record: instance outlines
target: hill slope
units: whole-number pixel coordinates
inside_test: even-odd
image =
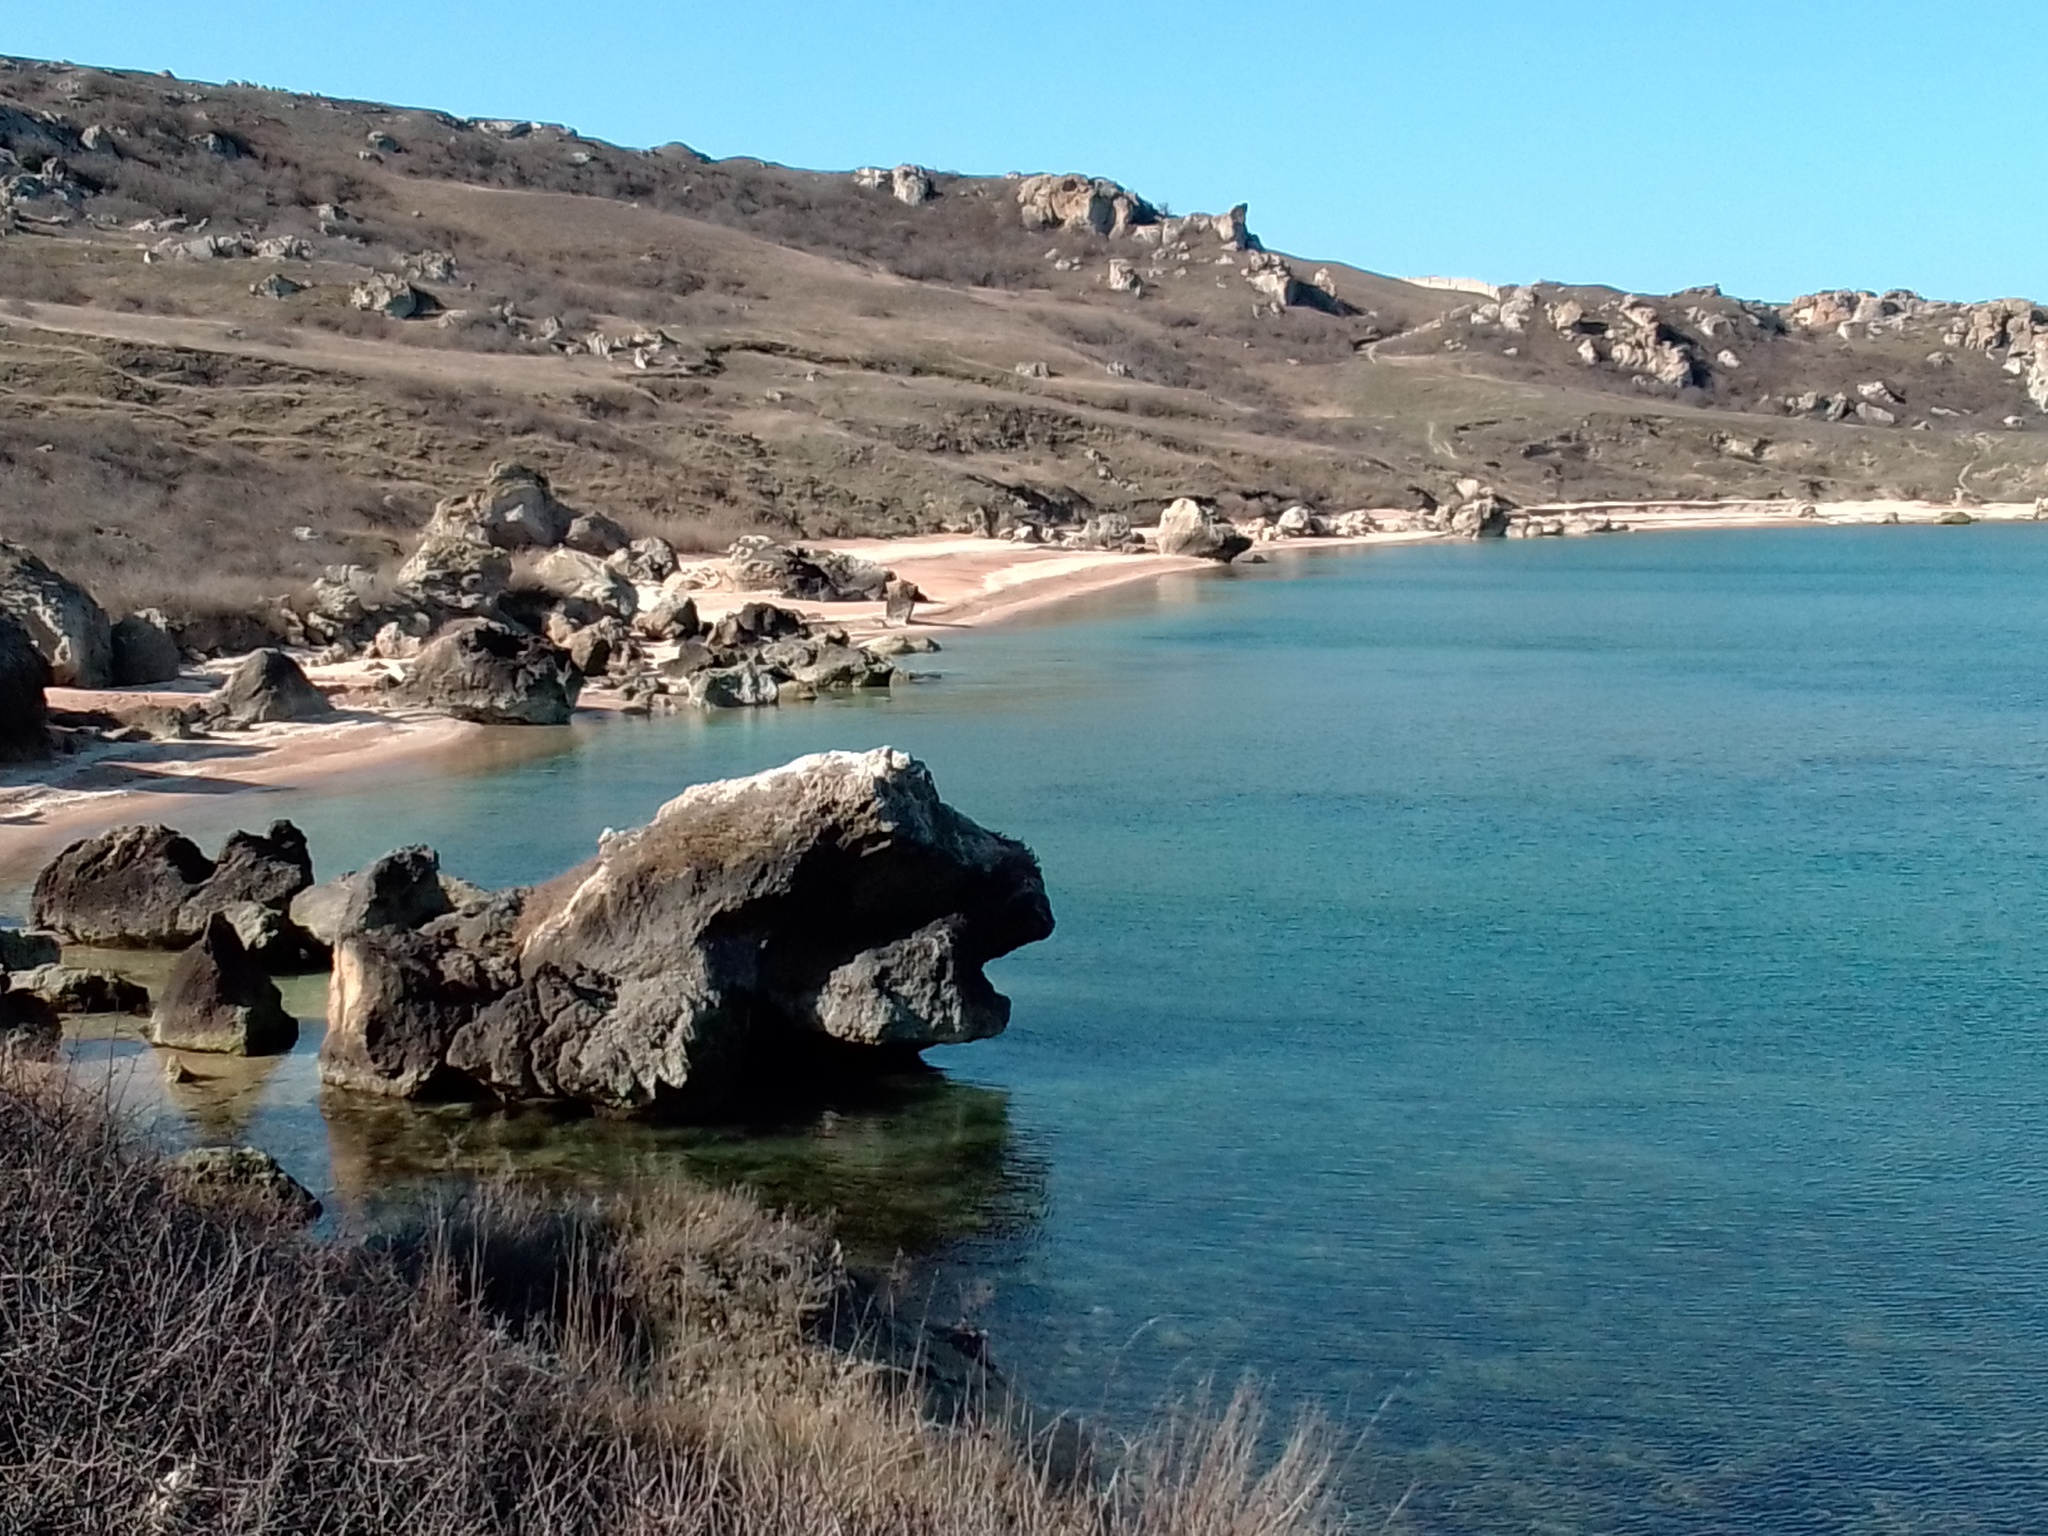
[[[2037,495],[2046,489],[2034,306],[1936,306],[1909,295],[1826,295],[1778,308],[1701,292],[1660,299],[1550,286],[1476,295],[1262,251],[1237,216],[1174,218],[1111,183],[928,173],[828,174],[609,145],[557,128],[10,59],[0,79],[0,534],[26,541],[119,604],[235,605],[345,559],[382,564],[407,547],[435,498],[510,457],[546,470],[570,501],[705,548],[754,525],[819,534],[911,532],[1003,519],[1147,511],[1181,493],[1212,497],[1229,510],[1400,505],[1476,475],[1521,501],[1679,496]]]

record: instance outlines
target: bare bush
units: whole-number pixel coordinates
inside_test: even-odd
[[[1265,1457],[1256,1403],[1242,1393],[1219,1415],[1181,1415],[1097,1474],[1060,1479],[997,1421],[939,1426],[884,1371],[817,1343],[815,1319],[838,1284],[828,1244],[736,1196],[678,1190],[629,1210],[550,1207],[516,1195],[473,1200],[366,1244],[312,1242],[255,1209],[196,1204],[97,1109],[17,1066],[0,1077],[0,1530],[43,1536],[152,1532],[488,1533],[703,1532],[924,1536],[1291,1536],[1332,1529],[1326,1459],[1308,1434]]]

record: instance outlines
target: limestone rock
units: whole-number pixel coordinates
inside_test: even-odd
[[[546,551],[513,580],[513,593],[539,593],[574,624],[587,624],[606,617],[629,620],[637,613],[638,596],[633,584],[597,556],[566,547]]]
[[[1111,291],[1140,296],[1144,290],[1144,284],[1134,263],[1124,259],[1115,259],[1110,262],[1105,281]]]
[[[626,530],[614,520],[599,513],[580,513],[573,517],[562,538],[568,549],[603,560],[628,548],[630,541]]]
[[[1053,921],[1036,861],[1022,845],[985,830],[942,803],[923,766],[894,750],[815,755],[747,779],[697,786],[668,803],[647,827],[602,839],[596,859],[535,890],[474,905],[413,932],[361,933],[338,946],[321,1067],[326,1082],[406,1097],[464,1087],[509,1100],[575,1099],[616,1110],[664,1104],[716,1113],[740,1088],[812,1056],[834,1061],[983,1038],[1005,1027],[1009,1007],[981,971],[986,961],[1050,934]]]
[[[143,686],[178,679],[182,668],[180,649],[161,613],[155,610],[142,610],[127,615],[113,624],[111,631],[111,665],[113,685],[119,687]]]
[[[56,962],[25,970],[11,971],[6,978],[8,989],[35,995],[59,1014],[148,1014],[151,1002],[147,990],[136,983],[106,970],[69,967]]]
[[[298,1224],[313,1222],[322,1214],[322,1204],[269,1154],[253,1147],[200,1147],[167,1157],[164,1166],[183,1195],[200,1203],[248,1208]]]
[[[1110,181],[1071,175],[1038,175],[1021,178],[1017,185],[1017,199],[1024,228],[1032,230],[1055,229],[1109,236],[1122,235],[1136,225],[1149,225],[1157,220],[1157,211],[1143,199]]]
[[[630,540],[624,549],[608,557],[607,563],[634,583],[650,585],[662,583],[676,573],[679,563],[676,551],[668,542],[657,537]]]
[[[397,694],[406,701],[478,723],[554,725],[568,722],[583,681],[564,652],[537,636],[490,620],[472,619],[451,624],[423,647]]]
[[[501,549],[552,548],[564,542],[578,515],[555,496],[547,475],[514,462],[494,463],[485,484],[473,492],[442,499],[436,506],[428,531],[460,532]]]
[[[937,195],[930,173],[917,165],[905,164],[895,167],[890,176],[892,194],[898,201],[910,206],[918,206],[931,200]]]
[[[52,676],[49,663],[24,626],[5,610],[0,608],[0,763],[22,763],[40,761],[50,756],[51,746],[47,723],[46,689]]]
[[[349,935],[383,929],[414,929],[455,909],[439,869],[438,855],[429,847],[414,845],[387,853],[363,869],[297,893],[290,906],[291,921],[324,945],[332,947]]]
[[[395,273],[378,273],[351,289],[350,302],[356,309],[402,320],[420,318],[433,313],[440,307],[432,295],[416,287],[404,277]]]
[[[188,839],[164,826],[127,825],[70,844],[39,873],[30,906],[34,925],[82,943],[115,947],[174,948],[192,944],[215,914],[238,902],[250,902],[282,912],[312,881],[312,864],[303,834],[289,821],[278,821],[263,835],[237,831],[229,836],[217,859],[209,859]]]
[[[217,912],[208,920],[197,941],[179,957],[151,1016],[150,1039],[160,1047],[250,1056],[288,1053],[298,1038],[297,1020],[286,1010],[275,984],[244,948],[227,916]]]
[[[1162,515],[1158,537],[1161,553],[1228,562],[1251,547],[1251,540],[1214,512],[1190,498],[1182,497],[1170,504]]]
[[[111,626],[104,611],[84,589],[61,575],[24,547],[0,539],[0,608],[16,620],[48,663],[52,685],[94,689],[109,687],[113,679]]]
[[[693,638],[703,629],[693,597],[684,592],[664,592],[651,607],[637,614],[632,622],[635,631],[648,639],[662,641]]]
[[[217,717],[236,725],[308,721],[333,715],[335,706],[307,678],[297,662],[281,649],[267,648],[253,652],[241,662],[227,678],[212,703]]]
[[[733,543],[727,555],[734,582],[743,590],[767,590],[784,597],[813,601],[871,601],[880,599],[893,573],[873,562],[822,548],[800,545],[781,545],[761,535],[749,535]]]

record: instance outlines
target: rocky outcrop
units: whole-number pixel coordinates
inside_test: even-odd
[[[735,542],[728,551],[728,565],[735,585],[743,590],[765,590],[787,598],[812,601],[879,601],[894,573],[880,565],[832,550],[801,545],[782,545],[762,535],[748,535]]]
[[[1030,175],[1019,180],[1016,194],[1024,227],[1029,230],[1059,229],[1115,237],[1138,225],[1149,225],[1158,221],[1157,211],[1142,198],[1111,181],[1070,175]]]
[[[742,1092],[806,1062],[867,1060],[991,1036],[1007,1024],[1009,1006],[982,974],[986,961],[1050,934],[1053,921],[1036,861],[1024,846],[980,827],[941,802],[926,769],[900,752],[811,756],[752,778],[697,786],[668,803],[645,828],[604,838],[592,861],[544,886],[480,899],[414,930],[368,931],[337,944],[321,1070],[329,1084],[403,1097],[446,1091],[482,1092],[505,1100],[576,1100],[623,1111],[662,1106],[715,1114]]]
[[[335,711],[327,696],[311,683],[296,661],[281,649],[267,648],[252,652],[235,667],[209,705],[211,715],[221,723],[240,726],[268,723],[309,721],[333,715]]]
[[[638,595],[632,583],[598,557],[565,547],[546,551],[516,576],[504,606],[523,618],[539,613],[556,612],[573,625],[586,625],[608,617],[630,622],[638,610]]]
[[[1252,541],[1214,511],[1189,498],[1183,497],[1170,504],[1162,515],[1158,538],[1161,553],[1228,562],[1251,547]]]
[[[614,520],[600,513],[578,513],[572,519],[563,537],[563,544],[569,549],[601,559],[606,559],[627,549],[632,542],[626,530]],[[662,576],[655,576],[651,580],[661,580]]]
[[[52,569],[25,547],[0,540],[0,608],[18,622],[49,666],[52,685],[94,689],[109,687],[113,680],[111,625],[106,614],[88,592]]]
[[[400,320],[421,318],[435,313],[441,307],[433,295],[415,286],[399,273],[377,273],[350,289],[350,302],[354,308]]]
[[[6,974],[6,988],[38,997],[58,1014],[147,1014],[151,1008],[147,988],[115,973],[98,969],[69,967],[56,962]]]
[[[330,948],[349,935],[385,929],[414,929],[455,909],[449,882],[442,877],[437,854],[431,848],[416,845],[389,852],[363,869],[300,892],[290,904],[290,919],[306,933]],[[476,894],[456,886],[457,894]]]
[[[312,884],[312,866],[304,835],[289,821],[278,821],[263,835],[237,831],[229,836],[217,859],[209,859],[188,839],[164,826],[125,825],[69,845],[39,873],[32,897],[33,924],[77,942],[113,947],[178,948],[194,942],[213,916],[243,901],[283,913],[297,893]]]
[[[298,1022],[285,1008],[275,984],[245,948],[225,914],[215,913],[207,922],[197,941],[180,956],[150,1017],[150,1040],[159,1047],[248,1056],[284,1054],[297,1042]]]
[[[125,616],[113,624],[111,630],[111,668],[113,685],[119,687],[134,687],[175,680],[180,676],[182,664],[180,649],[162,614],[154,610],[143,610]]]
[[[0,763],[24,763],[45,760],[52,753],[47,721],[46,689],[52,677],[49,663],[26,629],[12,614],[0,609]]]
[[[566,653],[537,635],[492,620],[472,619],[451,624],[423,647],[395,696],[405,701],[478,723],[555,725],[568,722],[583,682]]]
[[[933,199],[937,195],[931,174],[920,166],[905,164],[894,168],[890,175],[890,188],[896,200],[910,206],[919,206]]]
[[[486,483],[475,491],[440,501],[429,525],[464,529],[499,549],[514,550],[528,548],[551,549],[564,543],[578,515],[554,495],[548,476],[515,462],[494,463]]]

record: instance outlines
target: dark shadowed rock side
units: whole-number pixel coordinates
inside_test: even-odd
[[[539,636],[492,620],[474,619],[451,624],[423,648],[396,696],[407,702],[447,712],[459,718],[486,724],[560,724],[568,722],[583,682],[566,653]]]
[[[811,756],[756,776],[694,787],[667,804],[645,828],[605,837],[594,860],[542,886],[482,896],[415,928],[368,929],[337,938],[320,1072],[328,1084],[398,1097],[481,1094],[512,1101],[572,1099],[607,1109],[719,1114],[740,1095],[819,1065],[900,1059],[928,1046],[988,1038],[1006,1027],[1010,1006],[982,973],[985,962],[1050,934],[1053,920],[1037,861],[1025,845],[982,828],[942,802],[925,767],[893,749]]]
[[[325,694],[311,683],[296,661],[279,648],[264,648],[250,653],[230,674],[212,702],[212,712],[222,723],[240,725],[302,721],[327,717],[335,712]]]
[[[208,859],[192,841],[164,826],[125,825],[72,844],[46,866],[36,881],[32,899],[33,925],[85,944],[143,948],[180,948],[195,942],[216,912],[240,917],[253,936],[248,914],[234,910],[245,905],[283,914],[296,894],[312,884],[312,863],[303,833],[288,821],[278,821],[263,835],[237,831],[227,838],[217,859]]]
[[[47,722],[46,690],[51,681],[50,666],[23,625],[6,612],[0,610],[0,764],[42,761],[52,754]]]
[[[297,1042],[298,1021],[284,1007],[280,993],[258,961],[248,953],[226,914],[214,913],[196,942],[179,957],[151,1016],[150,1039],[155,1045],[186,1050],[254,1056],[286,1053]]]

